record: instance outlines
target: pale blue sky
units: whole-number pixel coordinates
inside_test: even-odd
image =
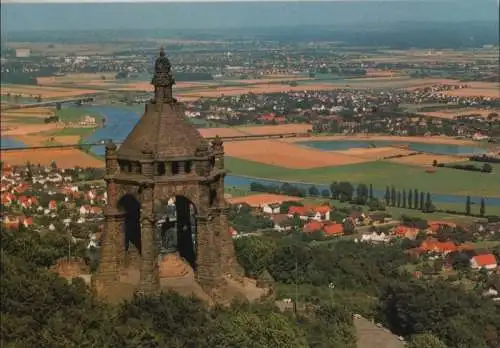
[[[252,2],[241,0],[162,0],[128,0],[53,0],[49,2],[45,0],[9,0],[0,7],[2,29],[8,31],[109,29],[116,30],[139,29],[187,29],[270,27],[353,25],[360,23],[372,25],[387,25],[404,22],[447,22],[498,21],[498,9],[497,0],[374,0],[316,1],[256,0]]]
[[[258,2],[281,1],[298,1],[302,2],[313,1],[338,2],[345,2],[368,1],[390,1],[429,2],[453,2],[458,0],[1,0],[0,3],[82,3],[89,2],[94,3],[117,2],[135,2],[139,3],[142,2],[216,2],[220,1],[233,2],[243,2],[254,1]],[[470,0],[478,2],[484,1],[497,1],[495,0]]]

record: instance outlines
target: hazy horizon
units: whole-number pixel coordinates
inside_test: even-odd
[[[254,0],[253,2],[243,1],[204,2],[192,3],[184,1],[166,2],[152,2],[144,1],[117,3],[116,2],[44,3],[38,1],[27,3],[18,0],[1,3],[2,28],[3,31],[74,30],[178,29],[207,29],[246,28],[327,25],[346,25],[360,23],[387,24],[401,22],[435,22],[498,21],[498,6],[496,0],[440,0],[436,1],[414,0],[356,0],[334,1],[277,1],[267,2]]]

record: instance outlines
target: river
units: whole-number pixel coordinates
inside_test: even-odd
[[[302,145],[315,148],[324,151],[344,151],[353,148],[369,148],[375,146],[380,147],[384,147],[398,145],[407,145],[409,149],[414,151],[446,155],[461,155],[482,154],[487,153],[486,149],[476,147],[452,144],[439,144],[420,142],[385,141],[349,140],[335,140],[333,141],[305,141],[299,143]]]
[[[111,139],[116,142],[120,142],[124,140],[136,124],[140,117],[136,112],[128,109],[112,106],[91,106],[92,109],[102,114],[106,119],[106,126],[97,130],[92,135],[85,139],[85,143],[95,143],[102,140]],[[257,182],[265,184],[283,184],[279,180],[275,180],[231,175],[227,175],[225,183],[228,186],[249,186],[251,182]],[[466,197],[460,195],[440,194],[432,194],[433,201],[439,203],[450,203],[465,204]],[[500,197],[485,197],[486,206],[500,206]],[[95,146],[91,150],[99,155],[104,155],[104,146]],[[374,187],[374,194],[378,197],[383,198],[385,194],[385,190],[378,190]],[[306,183],[293,183],[302,188],[307,189],[313,184]],[[471,196],[472,204],[480,204],[481,197],[477,197]],[[324,189],[328,189],[328,185],[314,184],[319,190]],[[454,147],[449,149],[457,150]],[[342,146],[337,144],[336,146]]]

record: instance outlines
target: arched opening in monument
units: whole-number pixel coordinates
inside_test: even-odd
[[[196,235],[197,231],[196,220],[196,207],[190,200],[183,196],[175,196],[166,200],[156,200],[156,217],[157,241],[160,257],[164,256],[171,253],[176,253],[188,262],[195,271],[196,267]]]
[[[121,211],[125,213],[124,218],[123,224],[122,228],[124,235],[125,250],[128,251],[131,246],[135,246],[137,250],[141,253],[141,231],[140,216],[141,204],[134,196],[130,194],[125,194],[118,202],[118,207]]]

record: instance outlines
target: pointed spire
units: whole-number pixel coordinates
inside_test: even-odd
[[[160,57],[164,57],[165,55],[165,51],[163,46],[161,46],[160,51],[159,57],[160,55]]]

